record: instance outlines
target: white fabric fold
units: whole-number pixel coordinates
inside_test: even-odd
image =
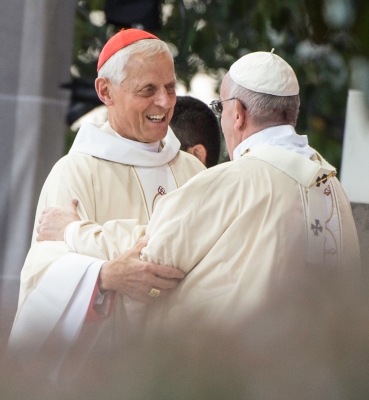
[[[177,154],[180,148],[180,143],[169,126],[166,137],[162,141],[164,145],[160,152],[156,153],[142,149],[130,144],[128,140],[124,141],[117,137],[106,129],[100,129],[106,127],[106,124],[95,125],[90,123],[83,123],[69,152],[70,153],[78,152],[86,154],[106,160],[128,165],[147,167],[153,167],[163,165],[171,161]]]
[[[234,149],[233,158],[235,160],[244,154],[247,150],[251,151],[263,145],[269,145],[283,148],[295,152],[308,158],[310,158],[316,153],[308,144],[308,140],[306,135],[298,135],[295,131],[294,127],[290,125],[281,125],[279,126],[271,127],[258,132],[252,135],[243,141]]]
[[[82,255],[69,253],[53,263],[43,278],[27,298],[14,324],[8,345],[9,352],[21,355],[24,351],[26,357],[30,352],[35,353],[42,348],[53,333],[53,340],[57,340],[59,344],[66,343],[72,343],[76,337],[86,315],[92,294],[101,266],[105,261]],[[71,302],[72,297],[75,301]]]
[[[75,252],[76,252],[76,250],[73,241],[73,235],[77,225],[81,222],[79,221],[76,221],[69,223],[65,229],[64,234],[64,240],[67,245]]]

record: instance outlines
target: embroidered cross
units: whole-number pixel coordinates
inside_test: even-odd
[[[158,193],[161,195],[165,195],[166,194],[165,189],[161,186],[159,186],[158,189]]]
[[[318,231],[322,232],[323,228],[320,223],[319,220],[315,219],[315,224],[317,225],[311,224],[311,230],[313,230],[315,236],[318,236],[319,235]]]
[[[325,190],[324,188],[324,193],[327,197],[328,196],[331,194],[331,191],[329,187],[328,186]]]
[[[324,173],[321,179],[319,176],[318,176],[316,180],[316,184],[317,182],[316,186],[319,187],[320,187],[320,183],[326,184],[325,183],[327,182],[328,176],[325,174]]]

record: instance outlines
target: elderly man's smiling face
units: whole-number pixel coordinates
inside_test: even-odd
[[[150,143],[156,142],[162,139],[166,136],[169,123],[172,117],[176,100],[175,87],[176,81],[173,62],[170,56],[166,53],[159,53],[152,57],[145,57],[140,54],[135,54],[131,56],[129,61],[126,66],[127,78],[118,86],[110,85],[111,103],[109,109],[109,121],[115,131],[125,138],[141,142]]]

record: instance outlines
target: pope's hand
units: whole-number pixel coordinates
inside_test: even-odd
[[[52,207],[48,207],[44,209],[40,218],[39,219],[39,224],[36,229],[38,236],[36,237],[36,241],[64,241],[64,233],[65,229],[69,223],[80,220],[77,211],[78,200],[72,199],[70,204],[66,210],[62,208]]]
[[[185,275],[181,270],[174,268],[140,260],[140,252],[147,244],[148,239],[144,238],[137,243],[134,247],[112,261],[105,262],[101,269],[99,279],[99,290],[114,290],[133,299],[137,300],[144,303],[148,303],[154,299],[147,294],[154,288],[160,290],[160,298],[164,295],[166,290],[175,288]]]

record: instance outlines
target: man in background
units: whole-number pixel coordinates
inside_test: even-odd
[[[177,99],[172,119],[171,118],[170,126],[181,143],[181,150],[188,152],[196,157],[208,168],[215,166],[218,162],[220,151],[220,132],[218,120],[207,104],[197,99],[190,96],[177,96]]]

